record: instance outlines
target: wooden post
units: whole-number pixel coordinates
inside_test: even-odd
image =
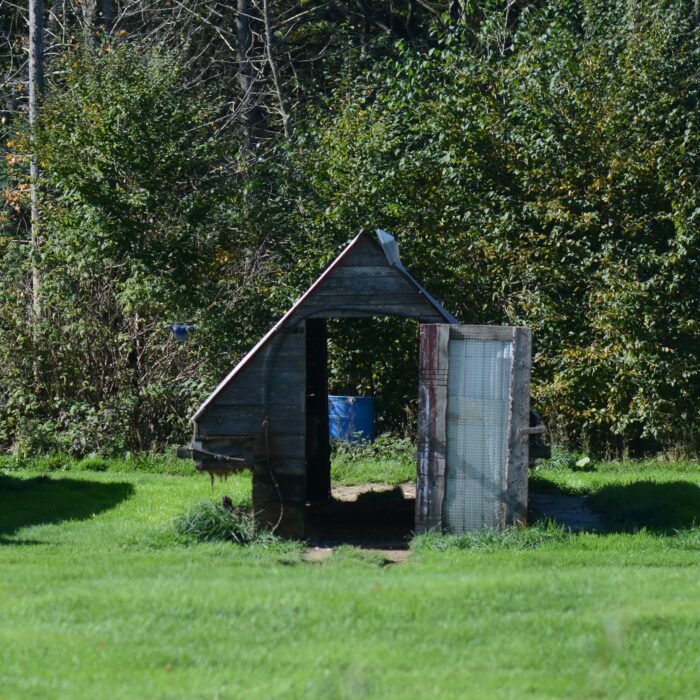
[[[442,529],[442,511],[445,489],[445,473],[447,450],[447,393],[449,324],[420,325],[419,395],[420,399],[418,437],[416,508],[416,532],[420,533]]]
[[[509,421],[508,454],[506,468],[506,492],[505,525],[526,524],[527,520],[529,451],[530,372],[531,364],[531,331],[526,328],[513,328],[513,348],[509,394]]]

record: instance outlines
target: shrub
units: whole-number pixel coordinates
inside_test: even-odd
[[[59,454],[37,457],[30,457],[22,453],[14,455],[4,455],[0,456],[0,468],[10,471],[23,470],[29,470],[41,472],[50,472],[70,469],[72,459],[68,456],[64,454]]]
[[[351,462],[357,462],[378,459],[393,459],[414,462],[416,455],[415,443],[408,438],[396,436],[390,433],[383,433],[373,441],[359,440],[355,442],[349,442],[337,440],[331,440],[332,456]]]
[[[494,50],[491,22],[484,23],[475,46],[459,31],[445,36],[425,55],[409,47],[379,75],[360,76],[354,90],[340,90],[316,136],[315,149],[305,148],[299,161],[324,208],[316,213],[315,240],[343,229],[381,224],[398,235],[407,266],[452,313],[469,323],[506,323],[531,327],[535,341],[532,392],[547,423],[559,442],[584,446],[595,454],[635,452],[655,447],[691,452],[700,445],[699,380],[698,188],[692,177],[700,161],[698,120],[700,37],[687,1],[669,0],[660,12],[658,2],[576,2],[556,0],[521,14],[510,51]],[[363,361],[381,351],[385,339],[377,333],[363,341]],[[415,384],[415,376],[397,372],[395,381]]]
[[[47,88],[36,145],[42,172],[42,209],[41,292],[46,315],[28,320],[25,283],[31,257],[16,244],[0,245],[0,443],[33,455],[61,451],[80,457],[87,454],[161,449],[170,442],[182,441],[189,430],[188,418],[211,384],[219,370],[207,354],[226,335],[227,318],[235,293],[226,280],[246,278],[238,266],[245,253],[228,220],[233,196],[225,169],[225,157],[236,151],[235,142],[216,136],[213,126],[221,106],[215,95],[191,86],[176,55],[159,48],[122,44],[100,50],[68,52]],[[194,322],[207,343],[174,341],[168,324],[185,320]],[[26,175],[26,158],[12,172],[20,187]],[[29,147],[27,132],[17,134],[16,147],[19,153]],[[208,323],[218,327],[208,334]]]
[[[559,446],[552,446],[552,455],[547,459],[538,460],[535,467],[535,470],[545,469],[550,470],[570,470],[589,471],[594,469],[594,464],[587,455],[581,453],[569,451]]]
[[[101,472],[109,470],[110,465],[109,461],[101,457],[92,455],[82,459],[75,463],[74,468],[77,471],[92,471]]]

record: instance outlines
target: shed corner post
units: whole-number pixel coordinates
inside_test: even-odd
[[[447,442],[447,389],[450,324],[427,324],[420,326],[419,387],[418,447],[417,456],[416,524],[416,533],[420,534],[435,530],[442,531],[443,521],[442,513],[445,490],[445,477]]]
[[[508,442],[505,489],[506,493],[505,525],[527,525],[529,453],[529,437],[527,430],[529,423],[530,401],[531,339],[531,332],[529,328],[515,327],[513,331],[513,352],[511,370],[508,426]]]

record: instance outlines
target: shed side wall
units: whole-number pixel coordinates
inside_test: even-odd
[[[280,502],[285,503],[278,533],[291,537],[304,535],[303,510],[305,494],[306,453],[306,428],[305,405],[306,376],[305,359],[305,329],[302,325],[283,329],[237,373],[235,380],[219,393],[196,422],[195,439],[201,442],[205,450],[243,458],[253,470],[253,507],[259,518],[273,525],[277,523],[281,511]]]

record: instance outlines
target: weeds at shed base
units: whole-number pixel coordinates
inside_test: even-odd
[[[203,542],[230,541],[238,545],[261,544],[272,544],[279,539],[271,532],[259,527],[252,511],[244,507],[235,507],[228,496],[224,496],[221,502],[203,501],[193,506],[185,515],[178,517],[172,522],[176,536],[184,541]]]
[[[509,527],[502,531],[486,528],[458,535],[448,535],[436,532],[427,533],[416,537],[411,544],[411,549],[418,552],[423,551],[437,551],[478,550],[495,552],[506,550],[530,550],[548,544],[566,542],[571,536],[570,530],[550,520],[538,522],[529,527]]]

